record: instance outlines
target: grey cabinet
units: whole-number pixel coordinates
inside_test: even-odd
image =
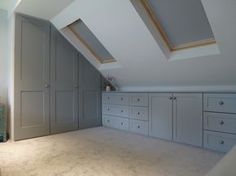
[[[231,94],[224,93],[218,94],[207,93],[205,94],[204,95],[204,147],[210,149],[225,152],[229,151],[236,143],[236,94]]]
[[[144,135],[148,135],[149,122],[148,107],[148,94],[146,93],[128,93],[104,92],[102,96],[103,107],[102,110],[102,122],[104,126],[106,126],[123,130],[130,131],[134,133],[136,133]]]
[[[172,127],[173,125],[172,108],[173,110],[172,94],[170,93],[153,93],[149,94],[149,118],[150,116],[149,125],[149,135],[151,136],[160,138],[168,140],[172,140]]]
[[[51,133],[56,133],[61,132],[78,129],[78,93],[79,89],[78,80],[78,54],[74,47],[52,26],[51,35],[51,65],[50,63],[51,71],[50,70],[51,77],[50,90],[51,104],[50,111]]]
[[[202,146],[202,129],[203,131],[202,123],[203,119],[202,118],[202,94],[200,93],[176,93],[175,95],[174,93],[173,119],[173,137],[174,141],[175,141],[192,145],[197,146]]]
[[[47,21],[19,14],[16,15],[15,51],[14,100],[14,120],[13,124],[14,140],[17,140],[47,135],[51,133],[57,133],[82,128],[86,128],[101,125],[101,86],[100,73],[76,51],[72,45]]]
[[[80,54],[79,57],[79,127],[80,129],[92,127],[101,126],[102,122],[101,108],[101,76],[97,70]]]
[[[153,93],[149,95],[149,114],[150,118],[149,125],[149,135],[152,136],[168,140],[174,140],[174,141],[193,145],[198,146],[202,145],[202,93],[173,93],[175,94],[169,93]]]
[[[50,80],[49,79],[50,40],[50,24],[47,22],[38,19],[16,15],[15,36],[15,60],[14,89],[14,139],[16,140],[33,137],[45,135],[49,135],[49,89],[48,85]]]

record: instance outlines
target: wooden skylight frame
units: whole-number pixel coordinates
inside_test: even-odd
[[[151,6],[149,5],[148,0],[140,0],[140,2],[147,14],[149,18],[154,25],[156,29],[160,34],[163,40],[170,51],[176,51],[186,49],[203,46],[207,45],[216,44],[216,40],[213,38],[212,38],[201,40],[190,42],[185,43],[177,46],[172,46],[172,45],[168,36],[161,24],[161,23],[156,16],[156,15],[153,10]]]
[[[77,20],[72,23],[68,25],[67,26],[67,27],[77,38],[88,50],[96,59],[99,63],[103,64],[108,63],[116,62],[116,60],[112,57],[110,58],[100,57],[96,52],[83,38],[79,33],[74,30],[73,25],[74,25],[79,22],[81,21],[84,22],[80,19]]]

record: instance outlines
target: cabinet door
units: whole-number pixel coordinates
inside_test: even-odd
[[[101,79],[100,74],[85,58],[81,55],[80,54],[79,65],[79,95],[79,126],[80,129],[93,127],[100,126],[101,126],[102,122],[101,103]]]
[[[149,95],[149,135],[152,136],[169,140],[172,140],[172,123],[173,125],[172,118],[172,101],[170,97],[172,97],[172,94],[168,93],[154,93]]]
[[[51,39],[51,86],[50,84],[51,90],[51,132],[55,133],[78,129],[78,72],[77,74],[78,68],[78,53],[73,47],[56,29],[52,28]]]
[[[16,15],[15,36],[15,61],[14,100],[14,139],[16,140],[40,136],[47,135],[49,134],[49,90],[48,86],[49,82],[49,61],[50,27],[49,23],[42,20],[37,19],[20,15]]]
[[[184,143],[197,146],[202,146],[202,135],[203,131],[202,120],[203,122],[202,113],[202,94],[200,93],[178,93],[173,96],[177,98],[174,101],[174,140],[178,142]]]

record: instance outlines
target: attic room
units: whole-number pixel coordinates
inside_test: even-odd
[[[139,176],[236,176],[235,164],[236,160],[236,30],[236,0],[62,0],[0,0],[0,176]]]

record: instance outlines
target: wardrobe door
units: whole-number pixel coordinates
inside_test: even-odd
[[[80,54],[79,78],[80,76],[79,81],[80,96],[79,101],[80,99],[79,106],[79,113],[80,111],[79,118],[79,127],[80,129],[84,128],[88,128],[92,127],[101,126],[102,122],[101,107],[101,77],[99,72],[81,55]]]
[[[51,41],[51,100],[51,133],[56,133],[79,129],[78,128],[78,69],[78,56],[77,52],[73,46],[57,31],[52,26]]]
[[[50,23],[34,18],[18,15],[16,15],[15,36],[15,66],[14,89],[14,139],[16,140],[34,137],[41,136],[49,134],[49,63],[49,52]]]
[[[174,110],[173,114],[174,118],[174,141],[175,141],[196,146],[202,146],[203,129],[202,120],[202,94],[200,93],[175,93],[174,96]]]
[[[172,94],[170,93],[152,93],[150,94],[149,95],[149,135],[155,137],[156,137],[168,140],[172,140],[172,132],[173,120],[172,113],[173,105]]]

